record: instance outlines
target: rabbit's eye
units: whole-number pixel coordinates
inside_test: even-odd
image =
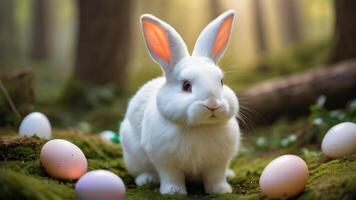
[[[184,79],[182,86],[182,90],[186,92],[191,92],[192,90],[191,83],[189,81],[185,80]]]
[[[221,79],[221,84],[223,87],[224,84],[223,79]]]

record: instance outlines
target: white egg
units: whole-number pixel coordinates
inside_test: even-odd
[[[263,171],[259,181],[260,186],[261,190],[268,198],[273,199],[284,199],[295,196],[303,191],[308,179],[309,175],[308,168],[304,160],[297,156],[293,155],[284,155],[275,159],[269,163]]]
[[[31,136],[36,135],[43,138],[50,139],[51,137],[51,126],[49,121],[47,117],[43,114],[39,112],[33,112],[29,114],[23,119],[19,128],[19,134],[23,136]]]
[[[326,134],[323,139],[322,144],[322,149],[323,153],[329,157],[334,158],[336,158],[356,153],[356,124],[351,122],[343,122],[332,127]]]
[[[59,139],[55,139],[49,141],[42,147],[40,157],[41,164],[49,175],[55,178],[65,180],[73,180],[77,179],[83,175],[87,170],[87,160],[83,152],[77,146],[70,142],[65,140]]]
[[[123,182],[120,177],[113,173],[109,171],[105,170],[95,170],[87,173],[80,178],[76,184],[75,187],[76,194],[80,200],[123,200],[125,193],[125,186]]]

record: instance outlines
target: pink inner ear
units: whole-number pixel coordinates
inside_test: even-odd
[[[231,33],[232,24],[233,20],[233,16],[228,16],[220,26],[216,36],[215,42],[213,48],[213,55],[214,57],[220,53],[225,47],[228,41],[230,33]]]
[[[170,52],[168,35],[166,31],[160,26],[154,22],[145,19],[144,21],[143,19],[143,31],[148,45],[151,50],[158,56],[168,62],[172,61],[171,60],[171,56]]]

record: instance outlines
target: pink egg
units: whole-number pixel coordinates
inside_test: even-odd
[[[123,182],[120,177],[113,173],[109,171],[105,170],[95,170],[87,173],[81,177],[78,181],[75,186],[76,194],[80,200],[123,200],[125,193],[125,186]]]
[[[259,182],[261,190],[268,198],[273,199],[286,199],[295,196],[303,191],[308,179],[309,175],[308,168],[304,160],[297,156],[293,155],[284,155],[275,159],[269,163],[263,171]]]
[[[44,168],[49,175],[55,178],[65,180],[74,180],[80,178],[87,170],[87,160],[83,152],[77,146],[70,142],[65,140],[59,139],[55,139],[47,142],[42,148],[40,157],[41,163]]]

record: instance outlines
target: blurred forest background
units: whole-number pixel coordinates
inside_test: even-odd
[[[0,73],[7,91],[2,92],[9,93],[19,116],[34,109],[47,109],[47,113],[55,113],[59,108],[81,109],[85,111],[104,106],[115,107],[114,111],[108,108],[114,116],[122,115],[128,97],[134,93],[140,85],[161,74],[160,68],[150,59],[141,36],[139,17],[145,13],[151,13],[172,25],[182,36],[191,51],[199,32],[213,19],[225,10],[236,9],[237,17],[230,45],[220,64],[227,73],[225,82],[232,87],[239,97],[247,118],[258,123],[267,122],[284,114],[305,113],[318,96],[324,94],[336,100],[338,106],[345,103],[355,95],[350,93],[355,87],[353,79],[355,74],[351,72],[354,65],[341,69],[332,71],[332,67],[319,67],[325,64],[335,63],[355,57],[355,36],[354,19],[355,3],[349,0],[334,1],[330,0],[272,0],[268,1],[256,0],[197,0],[193,1],[171,0],[129,0],[86,1],[80,0],[0,0]],[[3,118],[1,124],[11,124],[15,117],[13,108],[4,100],[0,105],[5,108],[0,114]],[[298,75],[281,80],[264,83],[265,80],[320,68],[330,69]],[[325,77],[338,86],[330,86]],[[337,39],[340,35],[348,40]],[[344,73],[340,79],[340,70]],[[321,84],[321,87],[309,87]],[[4,115],[6,109],[10,112]],[[67,124],[59,119],[61,124]]]
[[[265,199],[259,188],[259,177],[263,169],[272,159],[284,154],[295,154],[301,156],[307,163],[311,174],[305,190],[296,199],[356,199],[356,154],[332,160],[325,157],[320,150],[321,141],[327,131],[336,124],[347,121],[356,122],[356,0],[350,0],[95,0],[0,0],[0,199],[75,199],[74,181],[59,181],[50,177],[40,164],[40,150],[47,140],[39,137],[20,137],[17,132],[18,126],[23,118],[32,111],[38,111],[47,115],[53,128],[53,137],[69,140],[82,149],[88,160],[88,169],[107,169],[119,175],[127,186],[126,199]],[[162,74],[160,67],[150,58],[141,35],[139,17],[145,13],[151,13],[172,25],[182,36],[191,50],[202,29],[213,19],[228,9],[236,10],[237,18],[228,49],[219,64],[226,73],[224,82],[235,91],[240,101],[239,117],[243,138],[239,154],[233,161],[231,165],[237,176],[229,181],[234,189],[234,194],[222,196],[207,196],[198,189],[192,189],[192,195],[168,197],[160,195],[156,186],[137,187],[124,166],[120,145],[103,142],[99,133],[105,130],[117,131],[125,112],[128,100],[140,86],[149,80]]]

